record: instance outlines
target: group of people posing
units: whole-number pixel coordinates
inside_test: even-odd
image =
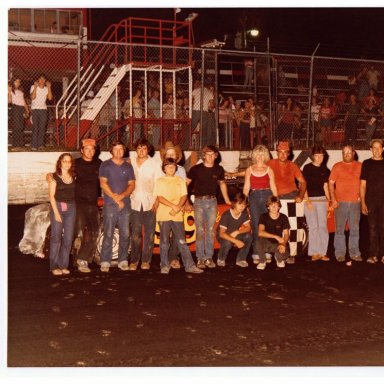
[[[126,146],[118,140],[111,144],[111,158],[103,162],[95,156],[97,143],[92,139],[84,139],[82,143],[81,156],[75,161],[69,153],[62,154],[57,161],[55,173],[48,175],[51,210],[50,268],[53,275],[69,274],[69,258],[75,231],[83,233],[81,247],[77,256],[76,264],[80,272],[90,272],[89,264],[94,258],[100,223],[99,209],[97,204],[100,186],[104,196],[103,213],[103,240],[100,253],[101,271],[107,273],[112,263],[112,245],[116,226],[119,232],[117,267],[124,271],[147,270],[151,267],[156,221],[160,229],[160,272],[166,274],[172,269],[180,269],[179,253],[186,273],[202,273],[204,268],[224,267],[230,250],[237,249],[236,266],[248,267],[247,258],[252,247],[252,259],[260,271],[275,257],[277,267],[282,268],[288,263],[295,263],[295,258],[289,252],[289,222],[287,216],[280,212],[281,204],[280,199],[290,199],[303,204],[309,231],[309,243],[308,254],[313,261],[328,261],[327,251],[329,238],[327,223],[327,210],[334,207],[336,227],[334,244],[336,261],[345,262],[347,254],[345,232],[346,222],[349,227],[349,256],[351,260],[362,261],[359,245],[359,230],[360,212],[368,215],[370,243],[369,263],[376,263],[379,259],[383,232],[382,215],[382,181],[384,177],[383,142],[378,138],[371,142],[372,158],[361,163],[355,159],[355,151],[350,144],[342,148],[342,161],[335,164],[330,172],[324,160],[326,152],[322,146],[313,146],[309,162],[302,170],[288,158],[291,150],[288,141],[278,142],[276,159],[271,159],[268,149],[260,144],[252,150],[252,165],[242,172],[230,175],[244,176],[244,189],[230,198],[225,180],[226,173],[217,160],[219,153],[215,146],[205,146],[202,151],[202,162],[192,166],[188,172],[179,164],[182,154],[180,147],[168,141],[160,150],[161,163],[150,156],[152,146],[145,138],[135,142],[135,151],[130,158],[125,158]],[[196,233],[196,265],[186,242],[183,213],[194,210]],[[218,186],[229,209],[221,215],[216,234],[214,228],[218,211],[217,200]],[[220,245],[216,263],[213,259],[215,235]]]

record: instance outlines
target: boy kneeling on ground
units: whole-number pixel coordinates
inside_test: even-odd
[[[231,201],[231,208],[224,212],[221,218],[218,226],[217,235],[218,242],[220,243],[220,248],[218,255],[217,265],[222,267],[225,266],[225,261],[229,252],[233,246],[239,249],[236,260],[236,265],[242,267],[247,267],[248,265],[246,259],[252,243],[252,239],[249,214],[247,208],[247,198],[243,193],[238,192]]]
[[[269,212],[262,214],[259,220],[258,233],[259,238],[258,245],[258,253],[260,256],[260,261],[256,269],[264,270],[266,266],[266,260],[265,253],[273,253],[276,261],[277,267],[281,268],[285,268],[285,261],[289,256],[289,244],[288,246],[290,224],[287,216],[279,212],[281,207],[281,203],[278,197],[272,196],[267,199],[266,205]]]

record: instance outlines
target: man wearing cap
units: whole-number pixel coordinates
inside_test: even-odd
[[[97,202],[100,195],[99,178],[99,169],[102,162],[98,157],[95,157],[96,151],[96,143],[94,139],[84,139],[81,143],[81,157],[75,160],[76,179],[75,198],[77,207],[76,224],[76,233],[82,233],[82,239],[80,248],[77,255],[77,262],[78,270],[84,273],[91,272],[87,264],[92,262],[95,253],[100,224],[100,217]]]
[[[165,159],[171,159],[175,160],[177,167],[175,175],[180,177],[184,180],[186,180],[186,172],[184,167],[178,164],[181,160],[183,155],[181,149],[179,145],[174,145],[172,141],[167,141],[164,145],[160,150],[160,156],[163,163]],[[171,268],[178,269],[180,268],[180,262],[178,257],[179,251],[177,244],[173,241],[173,237],[171,237],[170,242],[170,246],[168,254],[169,259],[169,263]],[[187,202],[188,206],[191,205]]]
[[[82,140],[80,149],[81,157],[75,159],[76,181],[75,191],[76,213],[75,234],[81,234],[81,245],[75,257],[79,272],[88,273],[91,271],[88,264],[92,262],[95,254],[99,232],[100,222],[100,216],[97,202],[100,195],[99,176],[99,169],[102,162],[98,157],[95,157],[96,151],[96,141],[90,138]],[[47,173],[47,181],[51,181],[52,173]]]
[[[196,256],[198,260],[197,266],[200,268],[214,268],[216,265],[212,259],[214,251],[214,226],[217,215],[217,200],[216,196],[217,190],[217,186],[219,185],[226,204],[231,205],[226,184],[224,180],[225,175],[223,167],[215,163],[218,156],[218,149],[214,146],[208,145],[203,148],[203,162],[192,167],[187,174],[187,185],[191,184],[194,191],[195,198],[194,203],[194,209],[196,232]]]
[[[271,159],[267,164],[274,172],[278,196],[281,199],[294,199],[296,203],[302,202],[306,189],[306,181],[299,167],[294,163],[288,159],[290,152],[289,142],[285,141],[280,141],[277,147],[277,159]],[[296,185],[296,180],[298,183],[298,189]]]

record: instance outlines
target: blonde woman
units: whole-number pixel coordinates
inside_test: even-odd
[[[69,256],[73,239],[76,215],[75,192],[75,185],[74,162],[70,153],[62,153],[57,161],[55,173],[52,174],[52,178],[49,178],[49,198],[51,206],[50,220],[51,224],[50,251],[49,255],[50,267],[52,274],[56,276],[61,275],[66,275],[70,273],[68,269],[69,261]]]
[[[267,212],[266,205],[267,199],[271,196],[277,196],[277,190],[273,170],[265,164],[270,160],[270,155],[268,149],[263,145],[258,145],[253,149],[251,157],[253,164],[245,170],[243,193],[250,198],[249,199],[253,237],[253,253],[252,257],[255,264],[265,265],[265,254],[261,255],[257,255],[258,228],[258,224],[261,214]]]

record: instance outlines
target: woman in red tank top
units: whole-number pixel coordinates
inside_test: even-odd
[[[253,149],[251,157],[253,163],[245,172],[243,192],[245,195],[249,197],[249,202],[253,235],[253,253],[252,257],[255,264],[261,264],[266,263],[265,254],[259,256],[257,250],[258,230],[258,224],[261,214],[266,212],[266,200],[272,195],[277,196],[277,190],[275,182],[273,170],[265,164],[270,160],[270,155],[268,149],[262,145],[258,145]]]

